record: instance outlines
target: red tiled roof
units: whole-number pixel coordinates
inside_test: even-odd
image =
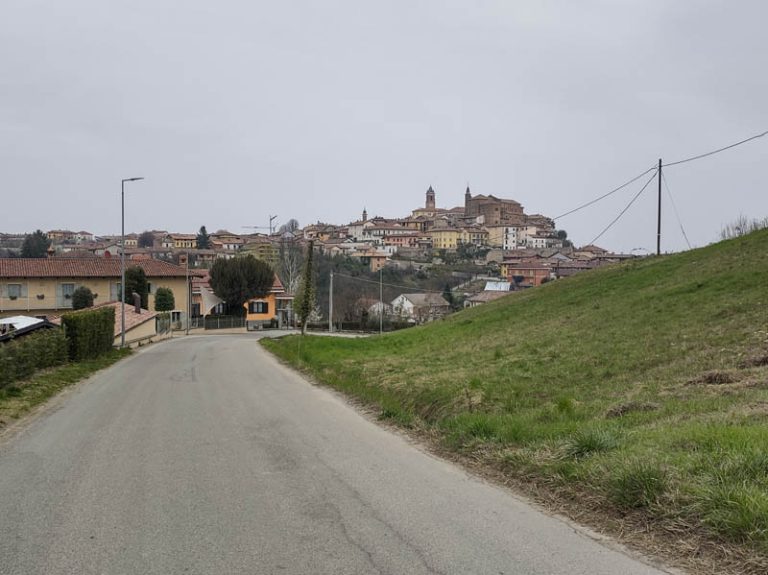
[[[137,314],[133,305],[125,303],[126,333],[138,326],[156,317],[160,313],[141,308],[141,312]],[[122,330],[121,302],[109,302],[81,310],[66,312],[69,314],[106,307],[112,307],[115,311],[114,337],[120,336]],[[61,316],[57,316],[50,319],[51,323],[58,325],[62,325],[62,320]]]
[[[121,266],[119,258],[57,258],[0,258],[0,278],[72,278],[95,277],[112,277],[117,278],[121,276]],[[142,268],[148,278],[157,277],[185,277],[186,272],[185,268],[166,262],[158,260],[142,260],[126,262],[126,267],[136,266]]]

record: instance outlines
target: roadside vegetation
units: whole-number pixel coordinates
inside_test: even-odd
[[[115,317],[112,307],[68,313],[62,316],[63,329],[54,329],[21,336],[0,344],[0,429],[11,420],[18,418],[68,386],[88,377],[97,371],[113,364],[131,353],[129,349],[117,350],[113,348]]]
[[[291,364],[376,409],[380,418],[411,430],[467,462],[477,463],[576,517],[619,534],[644,532],[645,541],[698,566],[696,572],[768,573],[768,229],[693,251],[600,269],[523,292],[454,315],[438,323],[377,337],[359,339],[291,336],[280,340],[262,340],[263,345]]]
[[[0,429],[11,421],[19,418],[40,404],[46,401],[67,387],[89,377],[98,371],[108,367],[131,354],[129,349],[120,350],[114,349],[96,358],[67,364],[38,372],[27,379],[4,387],[0,389]]]

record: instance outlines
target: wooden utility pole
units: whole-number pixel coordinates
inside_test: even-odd
[[[383,303],[383,268],[380,268],[380,299],[379,318],[380,336],[383,332],[383,316],[384,312]]]
[[[657,222],[657,255],[661,255],[661,220],[662,198],[662,159],[659,159],[658,168],[658,199]]]

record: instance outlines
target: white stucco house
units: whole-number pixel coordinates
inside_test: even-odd
[[[402,319],[416,323],[425,323],[445,316],[450,313],[451,309],[449,302],[439,294],[435,293],[419,293],[415,294],[401,294],[391,302],[392,310],[393,315]]]

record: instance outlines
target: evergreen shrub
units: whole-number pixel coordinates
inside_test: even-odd
[[[89,310],[75,312],[62,315],[62,321],[68,343],[69,358],[74,361],[79,361],[97,357],[109,351],[113,348],[115,324],[115,310],[111,307]]]
[[[67,342],[63,329],[49,329],[17,338],[5,343],[0,343],[0,389],[14,382],[28,378],[37,371],[65,363],[68,358]]]

